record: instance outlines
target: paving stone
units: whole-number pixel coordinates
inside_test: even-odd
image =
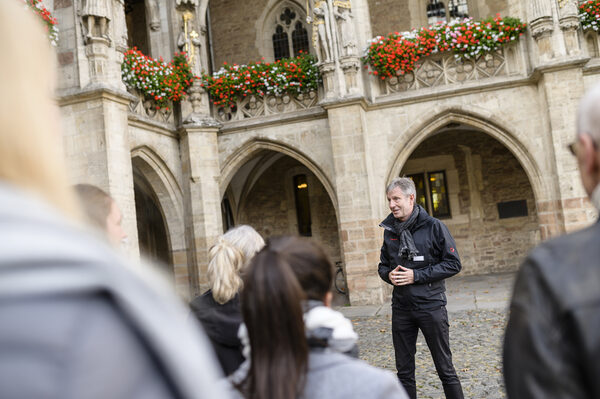
[[[501,350],[506,314],[503,310],[493,310],[478,309],[474,310],[449,312],[451,346],[455,366],[463,387],[465,398],[482,399],[498,399],[505,398],[502,375]],[[395,371],[395,363],[391,332],[391,315],[380,315],[379,316],[357,317],[351,319],[359,337],[360,358],[375,366]],[[429,351],[422,335],[419,333],[416,358],[416,378],[418,397],[422,399],[433,399],[444,398],[442,386],[434,367]]]

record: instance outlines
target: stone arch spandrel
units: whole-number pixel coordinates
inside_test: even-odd
[[[527,147],[518,137],[515,133],[518,129],[506,122],[498,120],[493,114],[482,110],[475,110],[463,107],[459,108],[443,108],[433,109],[431,113],[433,116],[424,121],[418,121],[409,126],[406,133],[398,138],[393,145],[392,153],[397,154],[387,169],[386,183],[399,174],[403,166],[414,151],[423,141],[450,123],[461,123],[475,128],[499,141],[513,154],[522,166],[530,181],[536,201],[550,198],[550,188],[545,186],[540,166],[540,161],[535,159]]]
[[[132,164],[147,180],[157,197],[164,217],[170,242],[172,253],[186,250],[183,217],[183,197],[181,189],[176,179],[166,164],[156,152],[147,146],[135,147],[131,152]]]
[[[247,141],[225,160],[221,169],[220,194],[223,196],[229,184],[239,169],[247,162],[253,158],[259,153],[266,150],[281,153],[295,159],[307,167],[319,180],[327,192],[333,204],[337,215],[338,211],[338,205],[337,196],[330,178],[312,159],[301,151],[282,143],[268,140],[255,140]]]

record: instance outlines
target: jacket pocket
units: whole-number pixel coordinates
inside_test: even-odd
[[[426,300],[431,299],[437,296],[444,291],[444,286],[443,281],[437,281],[435,282],[419,284],[414,284],[410,286],[412,296],[416,299],[422,300]]]

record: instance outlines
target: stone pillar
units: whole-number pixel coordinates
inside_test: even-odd
[[[578,31],[580,24],[579,22],[578,11],[576,0],[567,0],[559,3],[559,24],[563,34],[565,47],[567,55],[579,55],[581,51],[578,35]]]
[[[528,12],[530,29],[538,48],[538,53],[539,57],[542,62],[548,61],[554,57],[554,52],[551,40],[552,38],[552,33],[554,29],[554,25],[550,0],[530,0],[529,8]]]
[[[382,287],[384,284],[378,276],[377,269],[383,234],[378,226],[381,221],[377,215],[371,197],[380,192],[383,200],[384,187],[371,187],[368,157],[371,151],[367,148],[365,115],[365,111],[360,100],[327,106],[328,116],[330,124],[333,156],[335,172],[335,186],[339,207],[339,227],[346,275],[351,305],[382,303],[384,299]]]
[[[208,250],[216,241],[217,237],[223,233],[221,214],[221,201],[219,187],[220,166],[219,165],[217,136],[219,125],[208,120],[204,123],[185,123],[180,131],[181,137],[181,156],[183,176],[184,215],[187,246],[190,288],[191,297],[198,295],[208,288],[207,272],[208,258]]]
[[[538,201],[538,215],[542,231],[542,239],[547,238],[564,232],[568,232],[589,225],[593,211],[586,194],[581,183],[577,162],[574,156],[567,150],[567,145],[576,139],[576,119],[578,103],[584,92],[584,84],[582,67],[587,59],[583,59],[578,62],[558,70],[550,69],[543,72],[543,78],[541,84],[544,90],[550,125],[550,144],[552,151],[547,151],[548,162],[556,168],[556,176],[547,176],[549,187],[556,186],[556,197]]]
[[[105,87],[91,87],[59,97],[63,124],[63,131],[67,160],[72,176],[73,183],[88,183],[96,185],[108,192],[118,204],[123,216],[122,225],[128,236],[126,251],[136,258],[139,254],[133,178],[128,132],[128,109],[132,96],[128,93]]]

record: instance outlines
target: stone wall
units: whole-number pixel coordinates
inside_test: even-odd
[[[332,261],[341,260],[337,220],[332,202],[323,186],[315,176],[299,162],[289,157],[283,157],[277,161],[261,176],[250,190],[243,196],[240,205],[240,216],[236,224],[248,224],[254,227],[265,239],[272,236],[287,235],[297,235],[298,231],[293,186],[293,175],[302,174],[307,175],[312,226],[312,238],[323,246]]]
[[[210,19],[215,67],[217,71],[224,62],[242,64],[254,61],[260,61],[261,55],[256,46],[256,22],[259,18],[267,2],[266,0],[247,1],[224,0],[217,2],[210,2]]]
[[[500,143],[484,133],[471,130],[445,132],[430,138],[421,143],[411,156],[409,162],[420,158],[440,156],[444,155],[453,157],[455,167],[458,172],[458,209],[451,209],[452,218],[444,220],[457,242],[457,247],[461,256],[464,274],[481,274],[516,270],[524,257],[532,247],[539,242],[539,227],[534,196],[528,177],[515,157]],[[528,216],[504,219],[499,219],[496,203],[516,200],[527,200]],[[469,149],[475,171],[471,172],[467,170],[465,148]],[[469,172],[474,175],[475,185],[470,187],[468,179]],[[447,178],[449,185],[453,182]],[[453,187],[447,187],[451,192]]]
[[[411,17],[408,1],[386,0],[368,0],[369,6],[373,37],[380,35],[383,36],[395,31],[406,31],[418,26],[418,22]]]

